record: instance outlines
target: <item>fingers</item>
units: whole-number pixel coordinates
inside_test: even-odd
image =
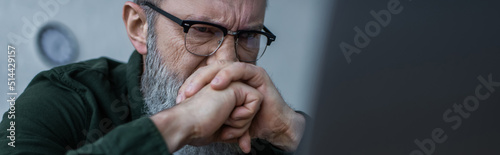
[[[230,126],[234,128],[239,128],[246,127],[250,125],[252,120],[256,114],[260,110],[260,106],[262,102],[263,96],[260,92],[253,88],[240,82],[233,82],[228,88],[233,89],[236,100],[235,107],[228,118],[224,124]]]
[[[178,92],[178,96],[176,100],[177,104],[181,102],[185,99],[190,97],[193,95],[210,82],[220,69],[232,63],[233,62],[225,61],[216,61],[218,62],[212,65],[202,67],[198,69],[185,80],[183,85],[179,88]]]
[[[227,126],[223,128],[221,133],[222,137],[226,137],[218,140],[218,141],[228,143],[238,143],[241,149],[244,153],[249,153],[251,149],[251,139],[250,132],[246,129],[248,128],[240,129],[239,129],[228,127]],[[229,135],[231,136],[226,136]]]
[[[253,103],[245,104],[246,105],[236,107],[231,114],[224,124],[232,127],[241,128],[247,124],[251,123],[251,122],[253,118],[256,114],[259,109],[260,111],[260,104],[257,102],[251,102]]]
[[[197,117],[193,117],[197,123],[193,125],[197,132],[194,133],[194,139],[188,143],[199,144],[205,144],[212,141],[227,141],[231,139],[241,141],[242,149],[250,148],[245,146],[250,143],[245,141],[251,138],[245,137],[241,140],[239,140],[248,130],[255,115],[259,111],[263,96],[259,91],[247,85],[240,82],[234,82],[229,85],[227,89],[221,90],[213,90],[210,86],[206,85],[194,96],[185,100],[187,102],[174,107],[178,108],[184,108],[182,113],[194,112]]]
[[[266,81],[270,81],[266,72],[263,68],[256,66],[252,64],[242,63],[235,63],[231,65],[221,69],[215,76],[211,81],[210,84],[212,88],[218,90],[226,88],[232,81],[246,81],[247,84],[255,88],[259,87],[266,83]]]
[[[251,138],[249,130],[248,132],[248,127],[246,128],[239,129],[228,127],[224,127],[221,133],[223,138],[221,141],[224,142],[238,142],[239,145],[241,149],[244,153],[249,153],[251,149]]]
[[[243,152],[247,153],[250,152],[251,146],[251,139],[249,131],[249,127],[250,127],[253,119],[256,114],[260,109],[260,105],[262,101],[263,96],[260,92],[253,88],[247,85],[240,82],[234,82],[229,85],[227,89],[232,89],[236,98],[236,106],[225,123],[223,128],[221,132],[221,139],[226,141],[233,139],[238,139],[239,145]]]
[[[227,88],[229,84],[233,81],[246,81],[247,84],[255,88],[259,88],[261,86],[265,84],[270,83],[270,79],[266,72],[263,68],[256,66],[252,64],[237,62],[222,61],[218,61],[218,63],[200,68],[193,73],[192,75],[188,77],[184,83],[180,88],[178,92],[177,103],[181,102],[185,99],[190,97],[196,93],[204,86],[210,83],[213,89],[220,90]]]
[[[250,111],[242,106],[240,106],[235,109],[228,120],[225,122],[224,127],[221,133],[221,140],[226,140],[224,141],[230,140],[236,137],[239,137],[244,136],[243,134],[248,131],[249,128],[256,113]]]
[[[248,130],[247,130],[242,137],[239,138],[238,142],[241,149],[244,153],[250,153],[251,149],[251,137]]]
[[[240,128],[239,128],[228,126],[223,127],[220,133],[220,140],[225,141],[226,141],[238,138],[243,136],[246,131],[247,133],[249,126],[250,128],[250,124],[247,124]]]

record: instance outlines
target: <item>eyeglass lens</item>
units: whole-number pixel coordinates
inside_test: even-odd
[[[185,35],[185,45],[187,50],[192,53],[198,55],[203,56],[207,56],[211,55],[216,52],[223,42],[224,36],[224,32],[219,28],[214,26],[203,24],[193,24]],[[251,32],[244,32],[239,34],[235,44],[237,56],[240,61],[246,61],[250,62],[258,60],[262,55],[266,48],[267,41],[267,37],[259,33]]]

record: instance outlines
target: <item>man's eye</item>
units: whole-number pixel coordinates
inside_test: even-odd
[[[240,37],[247,39],[252,39],[256,38],[258,34],[254,33],[246,33],[241,36]]]
[[[206,27],[194,27],[194,29],[200,32],[208,32],[209,29]]]

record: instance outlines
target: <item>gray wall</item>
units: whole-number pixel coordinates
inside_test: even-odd
[[[40,18],[34,19],[42,22],[38,26],[35,20],[34,24],[37,30],[46,23],[55,21],[66,25],[74,34],[79,45],[79,53],[76,62],[103,56],[126,62],[133,48],[127,37],[121,17],[124,0],[103,1],[99,0],[40,0],[36,1],[4,0],[0,2],[0,18],[2,22],[0,30],[0,45],[5,51],[1,53],[0,64],[0,82],[6,84],[0,90],[0,94],[6,99],[7,87],[7,61],[6,48],[8,43],[16,46],[16,82],[17,91],[19,95],[38,72],[54,67],[44,62],[35,46],[35,33],[22,33],[23,25],[28,25],[23,19],[30,22],[34,21],[33,17],[47,16],[47,19]],[[293,108],[311,113],[310,98],[313,90],[315,66],[321,43],[321,33],[324,29],[321,24],[325,23],[323,14],[328,13],[329,1],[321,0],[300,1],[296,0],[270,0],[266,17],[265,25],[277,35],[277,40],[268,50],[258,64],[266,69],[286,100]],[[39,3],[53,3],[57,5],[55,11],[48,11]],[[16,43],[8,38],[9,34],[23,37],[25,41]],[[7,102],[0,102],[0,110],[3,114],[9,107]]]

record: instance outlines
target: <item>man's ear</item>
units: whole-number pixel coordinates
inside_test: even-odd
[[[123,19],[127,32],[129,38],[131,42],[135,48],[140,54],[145,55],[147,54],[147,41],[146,43],[148,25],[147,24],[146,16],[142,8],[138,4],[128,1],[127,1],[124,6],[123,11]]]

